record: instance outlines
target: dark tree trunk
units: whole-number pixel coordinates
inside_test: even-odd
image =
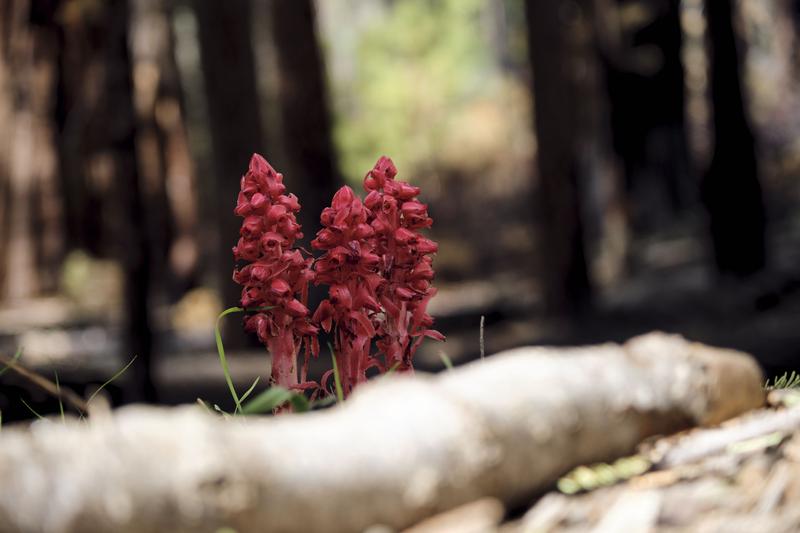
[[[332,196],[340,181],[331,138],[331,124],[324,63],[317,38],[314,7],[312,0],[273,0],[271,18],[277,54],[279,94],[282,128],[282,141],[288,166],[284,170],[288,189],[299,196],[302,207],[300,218],[306,241],[310,241],[319,228],[319,215],[323,208],[329,205]]]
[[[115,245],[122,260],[125,280],[124,292],[126,309],[125,345],[129,352],[126,356],[136,356],[137,360],[130,370],[134,377],[134,382],[126,401],[156,401],[156,391],[153,383],[151,354],[152,346],[152,336],[148,304],[150,289],[150,253],[140,179],[136,155],[136,116],[134,108],[131,62],[128,46],[129,15],[127,1],[115,0],[107,5],[107,26],[108,36],[105,48],[106,57],[105,68],[105,95],[101,102],[99,118],[105,133],[104,144],[111,159],[122,234],[117,236]]]
[[[205,83],[213,149],[214,168],[216,172],[216,210],[219,240],[217,244],[220,293],[225,307],[239,305],[240,289],[231,279],[234,263],[230,249],[236,244],[241,220],[233,214],[241,176],[246,172],[251,154],[263,150],[261,134],[254,60],[250,32],[250,5],[248,0],[234,0],[218,1],[196,0],[193,5],[197,16],[203,74]],[[226,327],[226,346],[242,346],[246,340],[240,326]]]
[[[181,103],[181,86],[175,61],[174,44],[170,21],[169,4],[167,0],[138,0],[131,5],[131,36],[133,71],[141,74],[134,78],[134,97],[137,115],[137,146],[148,216],[148,237],[153,253],[153,278],[156,291],[173,301],[178,298],[196,281],[198,253],[194,227],[197,222],[197,187],[189,153]]]
[[[54,288],[61,252],[58,194],[56,183],[56,154],[53,121],[53,98],[56,68],[55,33],[50,23],[54,9],[52,2],[37,3],[26,0],[15,0],[4,3],[0,15],[0,120],[9,133],[0,140],[0,182],[5,201],[0,202],[0,247],[1,275],[0,294],[11,299],[23,299]]]
[[[632,210],[632,223],[638,227],[650,228],[671,219],[673,214],[696,199],[695,186],[688,178],[688,154],[685,131],[684,73],[681,60],[682,40],[679,0],[642,0],[638,2],[649,15],[644,20],[628,21],[619,13],[629,3],[618,0],[605,0],[605,8],[614,22],[603,40],[602,56],[608,80],[614,148],[625,166],[626,183]]]
[[[717,267],[721,273],[743,276],[757,272],[765,266],[765,214],[759,177],[754,138],[747,120],[743,96],[737,41],[734,30],[731,0],[706,0],[711,70],[711,97],[713,106],[714,144],[713,158],[702,185],[702,195],[709,214],[711,235]]]
[[[533,73],[533,89],[535,121],[538,149],[538,204],[542,247],[541,251],[544,295],[547,311],[558,314],[568,314],[579,310],[590,300],[590,287],[585,254],[578,183],[579,163],[579,134],[581,115],[579,108],[581,96],[577,68],[581,61],[579,48],[576,42],[575,14],[570,12],[562,2],[526,0],[529,54]]]

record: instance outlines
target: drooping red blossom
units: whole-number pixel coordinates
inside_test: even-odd
[[[286,193],[282,174],[276,172],[262,156],[253,154],[248,171],[241,179],[241,189],[234,213],[244,218],[240,231],[240,238],[233,250],[235,259],[249,263],[234,270],[233,279],[242,286],[241,306],[247,309],[258,309],[258,312],[245,318],[245,330],[256,333],[272,355],[272,383],[288,388],[309,388],[317,385],[306,381],[309,355],[318,355],[317,327],[312,324],[307,306],[308,285],[315,278],[311,266],[314,259],[305,256],[294,244],[297,239],[302,238],[301,227],[295,216],[301,207],[296,196]],[[302,346],[305,350],[303,369],[297,369],[298,354]]]
[[[312,319],[327,332],[334,331],[334,349],[344,394],[348,395],[356,385],[367,380],[366,370],[373,367],[383,367],[370,354],[371,342],[376,333],[371,316],[381,311],[376,292],[384,281],[377,272],[380,259],[374,252],[374,231],[368,223],[371,214],[349,187],[344,186],[334,195],[331,206],[323,210],[320,219],[323,227],[312,242],[312,247],[326,252],[315,262],[316,284],[329,284],[329,297],[321,302]],[[323,378],[324,384],[328,375]]]
[[[444,341],[444,335],[432,329],[433,319],[427,312],[427,304],[437,291],[430,285],[434,275],[432,256],[438,249],[437,243],[423,236],[418,230],[430,227],[433,223],[427,212],[427,206],[416,199],[420,192],[419,188],[395,179],[397,170],[392,160],[383,156],[365,176],[364,187],[368,194],[363,203],[371,212],[370,225],[374,232],[374,253],[379,257],[378,272],[383,281],[377,288],[376,295],[383,311],[376,322],[377,348],[384,356],[384,369],[396,367],[398,371],[412,371],[414,355],[425,336]]]

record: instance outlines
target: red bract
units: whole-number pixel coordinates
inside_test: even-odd
[[[311,324],[307,305],[308,283],[313,280],[312,258],[306,257],[294,246],[295,240],[303,237],[296,219],[300,204],[294,195],[285,193],[282,174],[276,172],[263,157],[255,153],[251,159],[248,172],[241,178],[241,189],[234,213],[244,218],[240,231],[241,238],[233,249],[234,257],[250,263],[234,271],[233,279],[242,286],[241,306],[247,309],[266,308],[245,319],[245,329],[256,333],[272,355],[272,383],[288,388],[305,388],[316,384],[306,382],[309,355],[318,354],[317,327]],[[301,346],[305,346],[305,359],[303,367],[298,374],[297,361]]]
[[[430,285],[434,275],[431,256],[439,249],[436,243],[420,234],[417,230],[431,226],[432,221],[427,212],[427,206],[416,199],[421,190],[402,181],[396,181],[397,170],[391,159],[382,156],[365,178],[364,187],[368,193],[364,203],[371,213],[370,224],[374,232],[374,253],[379,257],[378,272],[383,280],[377,287],[377,296],[383,311],[376,325],[377,347],[384,357],[384,368],[396,368],[400,371],[412,371],[412,358],[424,337],[443,340],[445,336],[431,328],[434,319],[426,312],[427,304],[437,291]]]
[[[376,291],[384,280],[376,273],[381,259],[374,252],[374,232],[368,223],[370,213],[349,187],[344,186],[334,195],[331,206],[323,210],[320,219],[323,226],[312,243],[312,247],[326,252],[315,262],[316,284],[324,283],[330,285],[328,299],[322,301],[316,311],[313,320],[327,332],[334,331],[334,348],[344,395],[349,394],[355,386],[367,380],[366,372],[370,367],[382,367],[370,354],[371,342],[376,333],[371,319],[374,314],[380,312]],[[323,384],[328,376],[323,377]]]

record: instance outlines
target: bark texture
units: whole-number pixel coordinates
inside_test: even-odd
[[[508,505],[519,504],[576,465],[611,459],[631,452],[644,437],[671,432],[696,424],[713,424],[762,404],[761,374],[754,360],[740,353],[690,343],[678,337],[654,333],[625,343],[573,349],[521,348],[439,376],[395,377],[365,385],[342,407],[304,415],[227,421],[212,417],[195,406],[170,410],[132,406],[89,422],[37,423],[30,430],[5,428],[0,436],[0,528],[4,531],[137,531],[215,531],[226,525],[240,532],[351,532],[379,523],[395,529],[406,527],[436,513],[485,497],[494,497]]]

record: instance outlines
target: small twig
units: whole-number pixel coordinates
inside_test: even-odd
[[[75,393],[68,389],[62,389],[53,382],[30,370],[22,366],[17,362],[5,356],[0,355],[0,363],[37,386],[49,394],[65,401],[82,413],[88,412],[88,404]]]
[[[698,461],[715,454],[721,453],[733,445],[775,433],[788,434],[800,428],[800,407],[795,407],[785,410],[766,412],[757,417],[746,419],[734,425],[701,431],[696,433],[687,435],[669,449],[665,451],[663,456],[656,463],[656,468],[665,469]]]
[[[485,348],[484,333],[485,319],[485,315],[481,315],[480,321],[479,336],[480,356],[481,360],[485,358]]]

